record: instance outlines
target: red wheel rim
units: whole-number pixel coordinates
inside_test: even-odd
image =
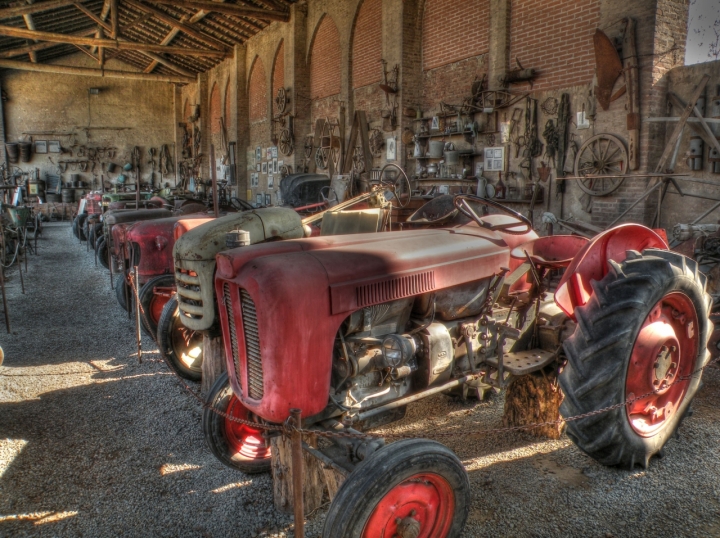
[[[417,538],[439,538],[447,536],[451,529],[454,513],[454,500],[453,489],[446,479],[437,474],[421,473],[413,475],[392,488],[380,501],[374,509],[363,530],[362,538],[391,538],[395,536],[417,536]]]
[[[228,446],[231,453],[231,458],[238,457],[242,459],[259,460],[270,458],[271,454],[270,446],[262,436],[262,430],[234,421],[229,418],[225,418],[225,434]],[[226,413],[231,417],[246,420],[255,420],[233,393],[230,399]]]
[[[641,399],[627,405],[626,410],[630,425],[637,434],[643,437],[651,437],[657,434],[676,413],[687,391],[689,379],[681,380],[682,376],[687,376],[693,372],[698,351],[698,323],[696,311],[690,299],[682,293],[676,292],[667,295],[654,306],[644,321],[634,345],[628,368],[626,382],[626,399],[631,399],[655,391],[652,395]]]
[[[162,313],[164,307],[169,300],[169,298],[163,295],[160,295],[153,293],[150,303],[149,308],[149,312],[148,314],[152,322],[157,326]]]

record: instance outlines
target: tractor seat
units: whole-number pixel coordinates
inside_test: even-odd
[[[579,251],[588,243],[588,239],[583,237],[570,235],[553,235],[539,238],[521,245],[512,250],[511,255],[514,259],[527,260],[526,253],[530,256],[531,261],[537,265],[549,268],[560,268],[567,267]]]

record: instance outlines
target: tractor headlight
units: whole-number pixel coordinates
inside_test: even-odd
[[[382,351],[385,367],[394,369],[399,368],[407,363],[413,356],[416,350],[414,339],[400,335],[394,334],[386,337],[382,343]]]

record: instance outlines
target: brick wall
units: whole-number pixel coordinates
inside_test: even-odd
[[[285,53],[284,44],[284,40],[278,48],[274,62],[272,82],[272,89],[273,107],[274,115],[278,114],[277,106],[274,101],[274,100],[279,88],[284,87],[284,57]]]
[[[489,44],[489,0],[426,0],[423,15],[423,69],[427,70],[435,68],[485,53]]]
[[[266,72],[262,60],[257,57],[251,69],[248,89],[249,111],[249,118],[251,123],[267,120],[267,102],[268,94]]]
[[[534,0],[511,0],[511,25],[510,48],[511,68],[515,67],[515,57],[519,59],[524,68],[536,68],[540,73],[534,84],[536,90],[568,87],[588,83],[593,79],[595,62],[592,38],[600,19],[600,0],[546,0],[541,3]]]
[[[352,51],[352,81],[354,89],[382,81],[382,69],[381,65],[382,51],[382,0],[364,0],[359,10],[355,24]]]
[[[310,87],[311,99],[320,99],[339,94],[341,90],[340,69],[341,52],[340,47],[340,38],[337,26],[329,15],[325,15],[322,19],[315,35],[312,46],[310,58]]]
[[[421,104],[422,110],[431,113],[439,112],[439,102],[443,102],[457,105],[462,104],[463,99],[471,95],[471,86],[476,78],[481,78],[487,70],[486,54],[481,56],[469,58],[449,65],[423,72],[423,98]]]

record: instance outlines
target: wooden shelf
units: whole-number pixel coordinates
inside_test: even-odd
[[[458,131],[447,133],[443,132],[441,133],[419,134],[414,135],[418,138],[433,138],[444,137],[464,135],[467,134],[472,135],[473,131],[469,130],[465,130],[463,131]],[[481,132],[477,134],[482,134]]]
[[[475,152],[471,153],[462,153],[463,152],[459,153],[460,158],[465,157],[473,157],[484,156],[484,153],[479,153]],[[442,159],[445,157],[430,157],[426,156],[420,157],[409,156],[406,158],[415,160],[438,159]]]
[[[439,177],[434,178],[419,178],[411,179],[411,181],[432,182],[448,182],[457,181],[464,182],[477,183],[477,179],[473,177],[474,178],[459,178]]]

